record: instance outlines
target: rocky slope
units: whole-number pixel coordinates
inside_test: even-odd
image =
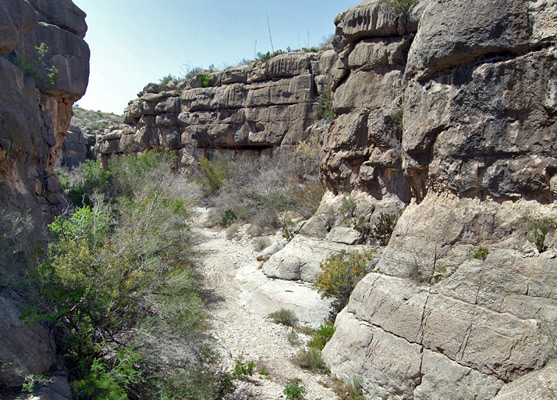
[[[0,156],[0,202],[3,211],[2,217],[11,212],[30,213],[38,226],[52,214],[52,210],[65,204],[59,184],[53,174],[57,152],[61,147],[71,119],[73,103],[84,94],[88,82],[89,66],[89,48],[83,39],[86,31],[85,14],[69,0],[0,0],[0,7]],[[28,374],[43,374],[56,365],[54,346],[47,329],[37,324],[28,326],[19,320],[23,305],[17,287],[24,266],[18,254],[3,253],[1,257],[0,307],[0,390],[20,385]],[[43,54],[36,49],[42,45]]]
[[[333,50],[319,53],[294,52],[278,55],[265,62],[260,61],[219,72],[201,75],[207,80],[202,84],[198,77],[178,83],[172,82],[162,85],[148,84],[124,111],[124,125],[111,131],[97,141],[96,152],[106,161],[114,154],[164,147],[179,151],[183,165],[190,165],[200,152],[216,150],[241,150],[271,153],[275,148],[292,146],[307,138],[311,133],[311,127],[316,123],[317,99],[332,84],[330,70],[336,60],[336,54]]]
[[[556,377],[552,374],[555,349],[547,342],[548,335],[555,335],[557,312],[557,249],[555,235],[549,232],[539,249],[527,239],[535,230],[534,221],[550,224],[557,222],[557,62],[557,3],[549,1],[492,0],[422,1],[406,13],[396,13],[384,2],[369,0],[337,16],[336,49],[339,55],[334,84],[334,106],[337,117],[325,141],[326,156],[322,166],[322,179],[332,194],[354,195],[368,219],[381,209],[406,205],[390,241],[379,259],[377,270],[360,282],[336,323],[337,331],[323,352],[332,372],[350,383],[355,377],[361,382],[367,399],[478,399],[503,398],[553,398],[557,392]],[[338,206],[338,196],[328,195],[316,220],[323,221],[324,209]],[[489,250],[485,257],[479,256],[480,246]]]
[[[106,130],[119,125],[122,121],[122,116],[112,113],[106,113],[99,111],[86,110],[74,104],[73,111],[74,114],[62,147],[62,151],[58,153],[56,165],[66,167],[71,169],[80,164],[85,160],[95,158],[94,149],[97,135],[102,135]]]

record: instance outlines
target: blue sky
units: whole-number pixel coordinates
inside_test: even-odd
[[[359,0],[133,0],[73,0],[75,4],[87,13],[88,32],[85,39],[91,48],[91,71],[87,93],[77,104],[85,108],[110,112],[121,113],[129,101],[149,82],[158,82],[165,74],[182,75],[191,67],[207,67],[212,64],[220,69],[254,57],[254,52],[264,53],[271,50],[267,21],[268,14],[274,49],[297,48],[318,45],[326,35],[334,34],[334,17],[339,13],[360,2]]]

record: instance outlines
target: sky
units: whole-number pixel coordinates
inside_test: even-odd
[[[315,46],[320,44],[324,38],[334,33],[334,17],[362,0],[73,0],[75,4],[88,14],[86,20],[89,28],[85,39],[91,50],[89,86],[85,95],[78,103],[83,108],[121,114],[129,101],[133,100],[147,83],[156,82],[169,74],[182,77],[192,67],[208,68],[211,64],[220,69],[235,65],[244,59],[253,59],[255,53],[271,51],[271,36],[274,50]]]

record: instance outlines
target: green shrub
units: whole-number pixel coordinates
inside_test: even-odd
[[[306,390],[304,386],[300,385],[301,380],[297,379],[291,383],[286,385],[286,386],[283,392],[287,399],[292,400],[300,400],[304,398],[304,394],[306,393]]]
[[[341,215],[343,222],[345,222],[354,217],[356,210],[357,207],[356,200],[350,195],[346,196],[343,196],[341,205],[339,207],[339,211]]]
[[[214,84],[213,78],[209,75],[205,73],[201,73],[197,75],[196,80],[196,87],[201,87],[203,88],[212,87]]]
[[[475,259],[480,259],[484,261],[485,261],[489,253],[489,249],[486,247],[481,246],[471,251],[470,251],[469,255]]]
[[[335,331],[334,322],[332,321],[326,321],[314,332],[313,337],[308,344],[309,347],[314,349],[321,350],[325,347],[326,343],[331,339]]]
[[[217,192],[223,185],[223,181],[231,176],[231,168],[228,162],[219,158],[213,162],[205,157],[200,157],[200,168],[202,173],[200,181],[207,187],[207,193],[210,194]]]
[[[385,213],[381,213],[371,232],[371,236],[377,239],[382,246],[386,246],[389,242],[399,217],[401,213],[395,213],[391,214]]]
[[[269,314],[269,318],[270,318],[276,323],[277,323],[292,327],[296,325],[298,320],[295,314],[292,310],[282,308],[278,311]]]
[[[307,369],[313,371],[325,370],[326,368],[325,364],[322,358],[321,351],[314,348],[310,348],[306,350],[302,350],[296,354],[294,361],[298,365],[303,369]]]
[[[418,0],[382,0],[382,2],[387,4],[392,11],[398,14],[403,14],[408,13],[409,10],[420,1]]]
[[[122,157],[109,166],[107,183],[101,185],[104,195],[95,196],[84,190],[92,204],[82,206],[66,217],[57,217],[49,227],[52,238],[45,260],[38,265],[31,277],[40,294],[33,309],[27,310],[24,317],[29,320],[45,319],[54,322],[56,339],[69,371],[76,399],[115,399],[126,398],[131,389],[151,394],[151,398],[159,398],[165,393],[178,398],[205,399],[203,392],[193,390],[195,380],[202,378],[215,383],[214,389],[218,394],[220,374],[209,365],[201,362],[179,371],[190,375],[180,378],[181,382],[190,382],[191,397],[181,397],[182,389],[176,388],[173,374],[159,375],[161,362],[156,355],[139,360],[141,354],[129,346],[152,346],[148,339],[153,336],[179,338],[192,347],[192,352],[201,352],[206,347],[202,332],[205,328],[205,307],[199,291],[203,279],[191,260],[190,237],[188,221],[189,214],[183,199],[177,197],[170,168],[174,158],[161,154],[147,153],[140,156]],[[145,367],[142,379],[140,365]]]
[[[533,229],[531,234],[527,238],[530,242],[534,244],[539,252],[543,252],[548,248],[545,244],[546,237],[548,233],[552,231],[553,229],[550,223],[546,221],[535,221],[531,224],[533,224]]]
[[[167,90],[170,82],[178,82],[180,79],[175,76],[171,74],[169,74],[160,79],[159,84],[160,89],[163,91]]]
[[[331,121],[334,119],[333,103],[332,98],[332,91],[331,87],[327,87],[319,96],[317,102],[318,102],[317,117],[324,120]]]
[[[238,219],[238,218],[235,213],[231,209],[227,209],[225,212],[221,222],[221,226],[223,227],[227,227],[231,225],[232,223]]]
[[[111,178],[111,173],[101,168],[100,160],[95,161],[91,160],[86,160],[78,167],[71,171],[64,169],[60,169],[56,170],[56,174],[65,192],[75,206],[92,205],[92,197],[94,193],[104,193],[108,191]]]
[[[243,355],[241,355],[235,360],[235,364],[233,373],[233,377],[237,379],[247,376],[252,376],[255,371],[255,362],[251,360],[249,361],[245,361]]]
[[[29,60],[20,54],[16,59],[16,65],[22,69],[26,75],[34,79],[38,89],[44,92],[53,87],[59,71],[54,65],[48,66],[45,59],[49,50],[47,45],[43,42],[39,46],[35,46],[36,56],[34,59]]]
[[[365,251],[361,253],[359,251],[349,252],[343,251],[329,255],[320,265],[321,272],[316,276],[313,286],[325,297],[335,297],[335,302],[334,306],[337,311],[341,310],[348,300],[352,291],[360,280],[369,272],[371,272],[370,264],[373,259],[374,251]]]

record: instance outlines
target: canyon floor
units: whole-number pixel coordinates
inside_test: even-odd
[[[241,356],[246,361],[254,361],[257,367],[254,375],[238,382],[236,392],[226,399],[249,399],[274,400],[287,397],[283,394],[285,386],[295,379],[300,379],[307,392],[304,398],[308,400],[326,400],[338,398],[330,388],[332,382],[326,374],[314,373],[303,369],[293,363],[294,355],[304,347],[289,343],[288,336],[292,329],[275,323],[268,317],[268,313],[281,308],[301,309],[304,315],[303,307],[310,307],[318,296],[308,285],[292,281],[275,280],[266,277],[261,270],[261,262],[256,260],[257,252],[252,238],[244,234],[244,229],[240,228],[234,238],[227,239],[225,230],[203,227],[208,210],[199,208],[196,212],[192,228],[196,254],[206,275],[206,286],[210,291],[210,313],[212,321],[212,334],[219,343],[225,368],[232,369],[236,360]],[[306,318],[300,318],[300,326],[309,326],[316,327],[319,323],[317,316],[306,313]],[[297,335],[302,343],[308,340],[308,336],[298,331]]]

